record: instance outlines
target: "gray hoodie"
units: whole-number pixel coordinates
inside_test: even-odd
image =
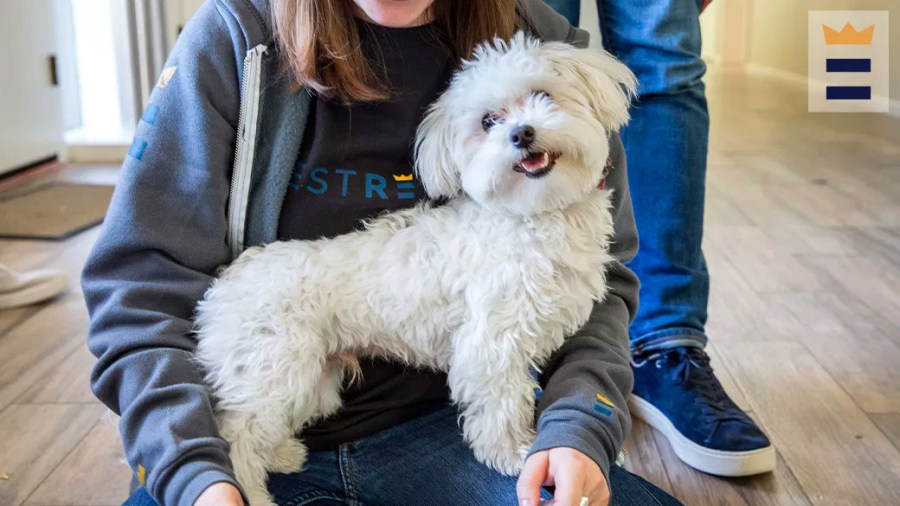
[[[84,269],[82,287],[91,317],[88,346],[97,359],[90,382],[95,395],[121,417],[120,428],[126,457],[138,481],[163,505],[191,505],[205,488],[218,481],[237,485],[228,457],[228,445],[217,432],[211,395],[191,357],[196,344],[191,331],[193,311],[221,265],[227,264],[246,247],[275,241],[280,209],[304,133],[310,103],[308,90],[294,90],[279,69],[269,21],[268,0],[208,0],[183,31],[139,124],[101,234]],[[544,391],[537,405],[537,438],[532,451],[571,446],[594,459],[606,475],[631,427],[625,402],[633,384],[629,364],[628,326],[637,309],[638,280],[623,264],[635,255],[638,243],[627,183],[624,155],[617,135],[613,138],[614,169],[606,183],[615,190],[613,253],[619,261],[609,269],[609,297],[595,307],[589,322],[555,354],[540,380]],[[587,46],[587,33],[574,28],[539,0],[526,1],[529,28],[542,38]]]

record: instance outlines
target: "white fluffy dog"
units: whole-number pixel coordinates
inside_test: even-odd
[[[294,436],[312,421],[339,410],[342,379],[355,369],[355,356],[380,356],[448,372],[452,398],[462,412],[464,437],[480,461],[505,474],[518,473],[534,436],[535,382],[528,369],[540,367],[588,319],[593,303],[605,296],[605,267],[613,224],[610,209],[611,192],[600,187],[609,153],[608,135],[626,122],[635,79],[626,67],[602,51],[577,49],[562,43],[542,43],[519,34],[510,41],[485,44],[459,69],[446,92],[431,106],[416,135],[416,171],[430,198],[450,197],[449,203],[438,207],[426,205],[382,216],[366,224],[366,229],[329,240],[280,242],[247,250],[216,280],[198,309],[199,360],[216,397],[221,435],[230,442],[235,473],[254,506],[273,504],[266,488],[267,471],[294,472],[303,466],[306,449]]]

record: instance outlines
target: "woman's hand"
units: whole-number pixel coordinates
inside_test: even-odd
[[[520,506],[537,506],[540,496],[541,485],[555,485],[554,506],[578,506],[582,497],[589,497],[589,506],[607,506],[610,499],[610,489],[600,467],[591,459],[575,449],[564,447],[560,447],[535,453],[526,460],[524,468],[518,480],[517,491]]]
[[[232,484],[225,482],[218,482],[208,487],[204,491],[198,498],[193,506],[244,506],[244,501],[239,491]]]

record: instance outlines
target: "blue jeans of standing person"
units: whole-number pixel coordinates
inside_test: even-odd
[[[269,488],[279,505],[288,506],[316,505],[385,506],[512,506],[518,504],[516,493],[516,478],[502,475],[477,462],[463,439],[457,423],[457,409],[448,407],[354,442],[340,446],[339,450],[310,453],[305,471],[297,473],[269,475]],[[611,506],[658,506],[679,505],[678,501],[648,482],[614,465],[610,473]],[[144,489],[138,489],[125,506],[156,506],[155,502]],[[545,491],[542,496],[549,499],[550,494]]]
[[[638,99],[631,110],[632,120],[621,133],[627,156],[631,191],[640,240],[639,253],[628,266],[641,278],[640,309],[630,331],[633,350],[640,351],[679,346],[705,346],[709,277],[701,249],[709,123],[704,85],[701,79],[707,69],[700,57],[701,39],[699,20],[700,0],[596,0],[604,47],[621,60],[635,73],[639,81]],[[577,0],[545,0],[577,27],[581,2]]]

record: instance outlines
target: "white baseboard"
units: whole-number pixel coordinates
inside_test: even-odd
[[[761,65],[753,63],[748,63],[744,66],[747,72],[768,77],[779,80],[787,84],[795,86],[799,88],[807,89],[809,80],[807,76],[768,66]],[[889,98],[889,115],[900,118],[900,99],[893,98]]]
[[[82,129],[65,132],[66,148],[65,156],[63,161],[71,163],[111,163],[120,164],[126,158],[133,136],[133,132],[129,131],[103,132],[95,132]]]
[[[85,144],[75,144],[67,146],[64,161],[70,163],[104,163],[121,164],[127,155],[129,149],[129,145],[117,145],[111,144],[107,145],[93,144],[89,145]]]

